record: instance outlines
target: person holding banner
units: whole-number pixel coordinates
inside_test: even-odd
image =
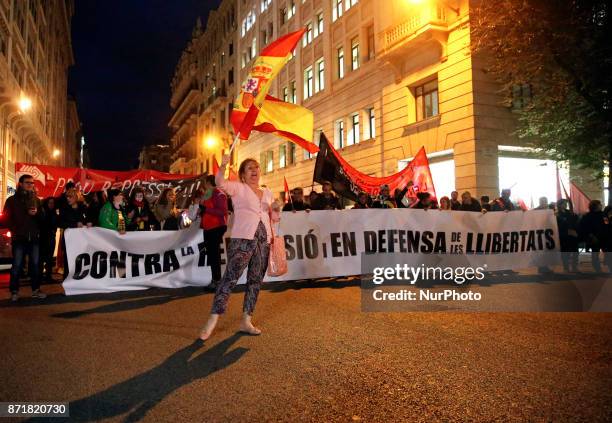
[[[99,219],[99,223],[101,227],[117,231],[122,235],[126,233],[127,227],[131,224],[131,219],[134,215],[134,210],[129,214],[126,213],[123,203],[124,198],[122,192],[116,189],[109,190],[107,203],[101,208]]]
[[[207,175],[205,179],[206,194],[201,204],[202,215],[200,225],[203,230],[207,259],[211,268],[212,278],[211,285],[214,289],[218,285],[221,279],[221,257],[220,246],[223,240],[223,236],[227,229],[228,207],[227,197],[221,190],[216,187],[215,179],[215,175]]]
[[[216,289],[211,314],[200,334],[200,339],[205,340],[210,337],[218,321],[219,316],[225,312],[231,291],[248,265],[246,289],[243,306],[243,315],[239,330],[250,335],[261,335],[261,330],[255,327],[251,320],[262,282],[267,269],[270,250],[270,243],[272,238],[271,223],[272,211],[279,212],[281,207],[274,201],[272,192],[266,188],[260,188],[259,181],[261,173],[259,163],[253,159],[247,159],[242,162],[239,169],[240,182],[228,181],[224,178],[225,169],[230,160],[230,155],[224,155],[219,169],[215,179],[217,186],[232,198],[234,209],[234,220],[227,253],[228,260],[223,277]]]

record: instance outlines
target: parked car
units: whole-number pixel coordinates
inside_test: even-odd
[[[9,229],[5,227],[0,227],[0,271],[10,270],[12,261],[12,254],[11,233]]]

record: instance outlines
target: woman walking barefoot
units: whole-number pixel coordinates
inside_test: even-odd
[[[234,219],[227,254],[228,262],[222,279],[217,287],[210,316],[200,335],[200,339],[205,340],[209,338],[213,331],[221,314],[225,312],[231,291],[248,265],[246,289],[243,306],[243,314],[240,326],[240,331],[251,335],[258,335],[262,332],[252,324],[251,320],[261,285],[267,269],[271,238],[271,228],[270,215],[273,210],[278,212],[280,207],[273,199],[273,193],[267,188],[262,189],[259,185],[260,169],[258,162],[253,159],[247,159],[242,162],[239,169],[240,182],[224,180],[225,169],[230,159],[230,155],[224,155],[218,172],[215,179],[216,186],[232,197],[234,212]]]

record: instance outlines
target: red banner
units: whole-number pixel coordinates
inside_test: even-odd
[[[196,178],[198,175],[189,175],[173,174],[149,170],[113,171],[60,167],[26,163],[16,163],[15,170],[17,180],[22,174],[29,174],[34,178],[36,191],[39,197],[44,198],[53,196],[57,197],[63,193],[68,182],[74,182],[76,188],[86,194],[92,192],[113,189],[118,189],[129,192],[136,186],[141,186],[147,191],[147,195],[154,197],[158,195],[165,186],[176,185],[176,182]]]
[[[382,185],[388,185],[392,196],[396,188],[404,189],[411,180],[413,184],[405,195],[410,198],[416,198],[416,192],[428,192],[436,199],[436,195],[427,157],[423,146],[418,152],[411,162],[400,172],[384,177],[374,177],[361,172],[350,165],[329,142],[323,133],[321,135],[319,146],[320,150],[317,156],[313,180],[320,183],[326,180],[332,183],[334,191],[344,197],[356,200],[359,191],[363,191],[372,196],[378,195]]]

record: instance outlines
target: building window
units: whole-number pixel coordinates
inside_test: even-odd
[[[291,19],[296,13],[296,9],[295,0],[289,0],[288,13],[288,19]]]
[[[233,68],[228,71],[228,84],[231,85],[234,83],[234,73]]]
[[[272,2],[272,0],[261,0],[261,4],[260,11],[262,12],[266,11]]]
[[[251,59],[254,58],[257,54],[257,45],[256,38],[253,38],[251,46]]]
[[[306,25],[306,31],[302,39],[302,43],[303,47],[304,47],[311,43],[313,39],[313,26],[312,22],[308,22]]]
[[[293,142],[288,142],[287,145],[287,165],[292,165],[296,163],[297,161],[295,144],[291,143]]]
[[[343,0],[332,0],[332,21],[335,21],[340,18],[343,14]]]
[[[350,125],[347,143],[349,145],[351,145],[359,143],[359,113],[355,113],[351,115],[350,120]]]
[[[280,11],[280,24],[282,25],[286,23],[287,21],[287,9],[285,8],[281,8]]]
[[[372,60],[375,56],[375,42],[373,25],[370,25],[367,29],[367,56],[368,60]]]
[[[291,81],[290,85],[291,89],[291,102],[295,104],[297,104],[297,94],[296,83],[295,81]]]
[[[314,35],[315,38],[321,34],[323,33],[323,13],[319,12],[316,16],[315,20]]]
[[[260,162],[262,165],[263,169],[263,173],[266,174],[273,172],[274,168],[273,157],[273,150],[267,150],[269,151],[262,152],[260,155]]]
[[[340,80],[344,77],[344,52],[342,47],[341,47],[337,49],[337,75]]]
[[[279,147],[279,168],[283,168],[286,167],[287,163],[286,150],[286,145],[284,144]]]
[[[233,42],[230,42],[229,45],[229,56],[232,56],[233,54]]]
[[[345,0],[345,6],[346,10],[349,10],[350,8],[358,3],[358,0]]]
[[[415,88],[416,112],[416,120],[419,121],[435,116],[439,114],[438,105],[438,81],[434,80],[424,84]]]
[[[254,11],[250,11],[242,22],[241,29],[241,37],[244,37],[248,31],[252,28],[254,24],[256,19],[256,15]]]
[[[318,92],[324,89],[325,84],[324,71],[324,59],[322,58],[316,62],[316,75],[315,88],[315,92]]]
[[[368,138],[370,139],[374,139],[375,137],[375,115],[374,108],[372,107],[367,109],[366,110],[366,115],[368,122]]]
[[[323,131],[322,129],[316,129],[314,133],[313,141],[318,147],[320,142],[320,137]],[[317,153],[311,153],[307,150],[304,150],[304,159],[307,160],[311,158],[316,157]]]
[[[359,68],[359,42],[358,37],[355,37],[351,42],[351,54],[352,58],[351,67],[352,70],[355,70]]]
[[[516,111],[524,109],[529,103],[531,101],[532,95],[531,84],[517,84],[512,86],[512,103],[511,108]]]
[[[284,102],[288,102],[289,100],[289,96],[288,89],[287,87],[283,87],[282,93]]]
[[[335,122],[335,147],[338,149],[345,147],[344,132],[344,122],[342,119]]]
[[[304,72],[304,93],[303,98],[306,99],[312,96],[313,94],[313,71],[312,67],[308,67]]]

